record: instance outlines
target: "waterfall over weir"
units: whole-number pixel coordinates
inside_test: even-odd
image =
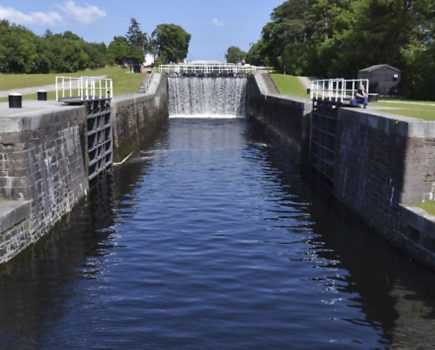
[[[169,113],[171,118],[186,118],[190,117],[197,118],[239,118],[245,116],[246,93],[246,77],[215,77],[175,76],[168,77],[169,95]]]

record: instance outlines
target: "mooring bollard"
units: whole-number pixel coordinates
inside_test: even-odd
[[[45,90],[38,90],[37,93],[37,100],[40,101],[47,101],[47,91]]]
[[[12,93],[8,95],[9,107],[10,108],[22,108],[22,95],[17,93]]]

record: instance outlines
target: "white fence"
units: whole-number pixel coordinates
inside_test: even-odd
[[[257,67],[253,66],[244,66],[232,64],[174,64],[170,65],[159,65],[159,73],[191,74],[217,75],[228,74],[251,74],[256,72]]]
[[[71,99],[83,101],[99,99],[108,99],[113,98],[113,83],[112,79],[101,78],[97,77],[88,77],[84,76],[80,77],[76,77],[56,76],[56,100],[59,101]]]
[[[316,80],[311,83],[311,89],[310,91],[312,100],[323,100],[335,102],[342,102],[353,99],[357,91],[361,85],[363,85],[367,96],[369,92],[369,79],[352,79],[348,80],[341,78],[336,79],[332,79]]]

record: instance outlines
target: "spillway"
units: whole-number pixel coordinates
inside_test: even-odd
[[[168,77],[169,101],[169,112],[171,118],[183,117],[194,118],[206,117],[217,118],[240,118],[245,116],[246,92],[246,85],[247,81],[246,77],[207,77],[185,76]]]

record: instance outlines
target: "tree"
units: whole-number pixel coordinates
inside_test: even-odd
[[[271,22],[265,25],[262,32],[261,49],[264,59],[278,71],[293,74],[307,74],[326,75],[330,66],[318,58],[325,56],[323,50],[329,49],[331,45],[336,43],[331,41],[349,28],[349,22],[350,0],[288,0],[281,5],[275,8],[271,16]]]
[[[304,58],[309,55],[311,50],[310,45],[309,31],[312,26],[310,26],[309,15],[310,5],[308,0],[289,0],[273,10],[271,17],[272,21],[264,26],[262,34],[262,40],[264,44],[263,52],[271,64],[276,70],[293,74],[297,74],[297,71],[303,71],[308,67],[302,66],[295,66],[293,62],[297,59],[301,62],[307,61]]]
[[[17,72],[31,73],[37,70],[38,64],[38,52],[37,50],[40,38],[24,27],[11,24],[5,20],[0,20],[0,71],[8,73],[19,73]]]
[[[135,46],[140,47],[144,50],[146,48],[147,44],[147,37],[146,33],[142,32],[139,22],[134,18],[132,17],[130,21],[130,25],[128,29],[127,33],[125,37],[127,41],[130,46]]]
[[[4,20],[0,22],[0,72],[13,73],[47,73],[51,71],[56,72],[74,72],[81,69],[90,68],[94,68],[104,66],[107,61],[107,49],[105,44],[101,44],[89,43],[70,31],[65,32],[61,34],[54,34],[49,30],[42,36],[38,36],[24,27],[12,24]]]
[[[139,71],[138,67],[144,60],[144,55],[145,49],[148,45],[147,44],[148,41],[146,33],[142,32],[140,28],[140,24],[138,22],[135,18],[131,18],[131,22],[125,37],[128,43],[128,50],[127,59],[129,63],[135,67],[135,71]]]
[[[108,60],[107,49],[106,45],[103,43],[85,43],[83,48],[86,53],[89,57],[88,69],[89,68],[93,69],[103,67],[108,63],[110,63]]]
[[[158,57],[158,62],[165,63],[176,63],[184,60],[187,56],[191,35],[184,30],[181,26],[173,24],[159,24],[152,34],[152,44],[156,49]]]
[[[136,46],[129,46],[128,55],[128,60],[134,67],[135,65],[135,71],[139,71],[137,70],[141,67],[138,66],[144,62],[144,51],[142,47]]]
[[[129,56],[129,44],[127,40],[124,36],[115,36],[110,44],[109,43],[108,50],[109,54],[112,56],[114,61],[118,64],[122,64],[126,62],[128,60]]]
[[[51,66],[53,71],[60,72],[74,72],[88,68],[92,68],[91,58],[85,50],[86,42],[78,36],[70,31],[67,31],[61,34],[56,34],[51,37],[50,42],[50,49],[52,53],[52,62]]]
[[[232,47],[229,47],[225,56],[227,63],[234,63],[236,64],[241,63],[244,61],[245,61],[247,53],[243,51],[238,47],[234,46],[230,46]]]
[[[264,53],[264,51],[265,43],[261,40],[260,40],[253,44],[252,44],[246,56],[246,62],[252,65],[261,66],[267,66],[270,64]]]

